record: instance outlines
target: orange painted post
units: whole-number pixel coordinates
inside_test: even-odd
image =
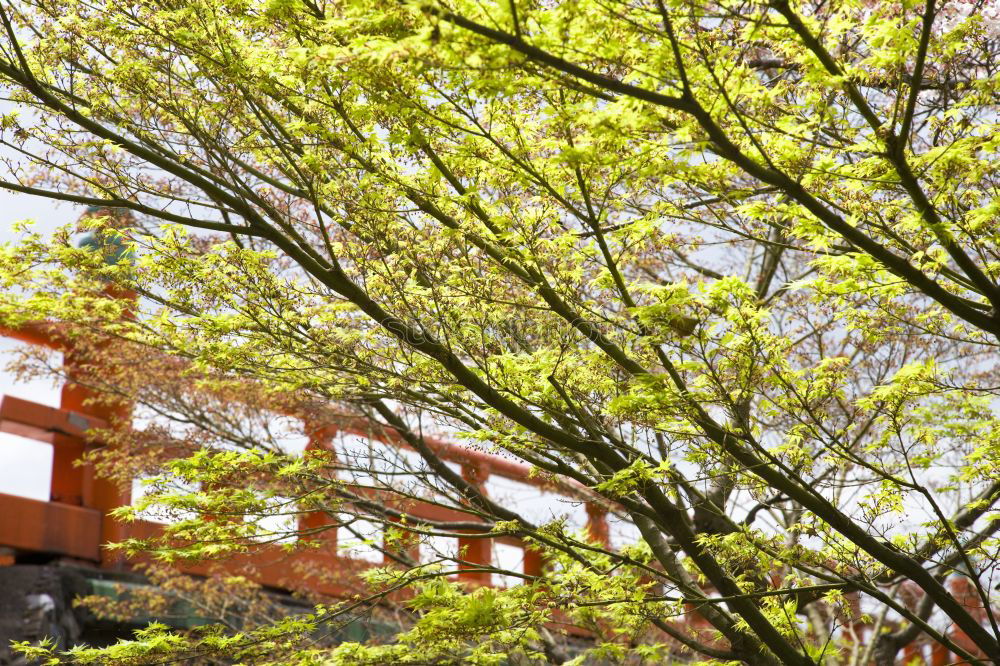
[[[337,556],[337,531],[334,520],[326,513],[322,511],[313,511],[301,514],[298,518],[298,529],[305,533],[300,538],[322,544],[322,549],[332,555]],[[338,431],[337,426],[311,424],[307,422],[303,426],[309,439],[304,452],[317,451],[323,451],[334,452],[333,441]]]
[[[83,456],[85,449],[85,444],[82,438],[67,435],[60,433],[53,433],[52,437],[53,451],[52,474],[50,494],[51,501],[79,506],[83,504],[84,486],[84,470],[76,464]]]
[[[336,531],[328,515],[320,511],[312,511],[298,516],[298,530],[302,533],[300,538],[310,541],[315,541],[320,540],[324,543],[335,549],[337,540]]]
[[[595,542],[605,547],[610,547],[610,533],[607,518],[607,510],[603,507],[589,502],[586,503],[587,521],[587,532],[590,539]]]
[[[102,545],[101,556],[101,567],[111,569],[124,569],[124,555],[111,552],[103,548],[104,544],[116,543],[125,540],[129,535],[127,526],[114,520],[108,515],[112,510],[131,503],[131,491],[121,489],[113,482],[96,476],[91,466],[88,465],[84,480],[84,506],[96,509],[101,513],[101,541]]]
[[[127,526],[110,518],[108,514],[114,509],[131,503],[131,488],[119,488],[115,482],[97,476],[92,465],[84,465],[82,469],[82,505],[97,510],[101,513],[101,544],[123,541],[128,535]],[[70,345],[64,349],[64,361],[69,379],[62,389],[60,405],[62,409],[97,418],[109,423],[127,420],[131,414],[131,407],[127,405],[110,405],[92,400],[96,395],[94,390],[73,381],[74,370],[79,369],[85,361]],[[102,548],[100,565],[105,568],[120,569],[124,567],[123,555],[109,552]],[[135,298],[135,294],[109,287],[106,291],[109,298]],[[99,443],[88,443],[85,449],[90,450],[100,447]]]
[[[524,550],[523,571],[526,575],[535,576],[541,576],[544,572],[546,561],[545,555],[540,549],[525,547]]]
[[[459,565],[459,580],[480,585],[490,585],[492,575],[488,572],[463,572],[467,570],[492,565],[492,539],[486,538],[459,537],[458,542],[461,561]],[[463,478],[469,483],[477,486],[481,491],[485,493],[484,485],[490,474],[483,464],[469,463],[464,463],[461,468]]]
[[[923,659],[916,643],[912,642],[903,648],[902,663],[905,666],[915,666],[923,663]]]
[[[946,647],[939,643],[933,643],[931,650],[931,666],[946,666],[952,662],[952,656],[950,652]]]

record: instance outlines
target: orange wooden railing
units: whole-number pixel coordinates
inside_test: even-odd
[[[59,409],[4,395],[0,404],[0,430],[50,444],[53,448],[51,492],[48,503],[0,493],[0,546],[19,551],[85,560],[109,569],[127,567],[121,558],[101,546],[133,537],[152,537],[162,529],[158,523],[146,521],[123,524],[109,519],[108,512],[131,501],[129,491],[95,475],[92,465],[80,463],[85,451],[101,444],[87,439],[87,430],[103,428],[114,417],[128,416],[89,399],[93,394],[85,387],[69,382],[62,389]],[[254,554],[235,558],[227,566],[255,570],[255,577],[261,584],[281,588],[300,578],[302,566],[353,573],[371,564],[340,555],[336,548],[336,529],[328,529],[321,535],[325,548],[305,550],[290,556],[281,548],[259,548]],[[431,438],[426,442],[443,460],[460,465],[462,476],[485,492],[488,478],[496,475],[586,501],[587,489],[573,485],[554,488],[550,482],[532,477],[524,465]],[[351,434],[379,440],[396,447],[406,447],[405,441],[390,431],[372,429],[362,422],[346,422],[303,426],[309,438],[308,448],[329,448],[336,434]],[[492,538],[458,538],[458,550],[464,553],[458,579],[479,585],[492,583],[489,573],[478,570],[492,562]],[[27,326],[16,331],[0,329],[0,335],[62,351],[69,373],[72,377],[73,350],[70,343],[59,339],[43,326]],[[406,513],[414,518],[445,522],[469,520],[462,512],[437,505],[416,502],[406,505]],[[593,501],[587,502],[588,530],[594,538],[607,542],[608,528],[606,509]],[[321,512],[303,515],[300,526],[308,531],[330,525],[330,518]],[[541,572],[542,560],[538,552],[524,551],[524,573],[535,575]],[[341,585],[328,586],[318,583],[320,593],[337,594],[345,592]],[[513,537],[494,537],[503,544],[524,548],[523,542]],[[206,566],[186,565],[186,570],[197,573],[207,570]]]

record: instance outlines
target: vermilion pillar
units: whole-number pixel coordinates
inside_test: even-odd
[[[85,451],[85,442],[79,437],[71,436],[60,433],[53,433],[52,438],[53,451],[52,474],[50,494],[51,501],[75,505],[82,505],[84,492],[84,470],[76,464],[82,457]]]
[[[524,547],[524,574],[532,576],[541,576],[544,570],[546,559],[541,549]]]
[[[939,643],[933,643],[931,649],[931,666],[945,666],[952,663],[952,656],[949,650],[944,646]]]
[[[491,576],[489,572],[475,572],[466,570],[492,565],[492,540],[488,538],[472,537],[458,539],[460,557],[463,561],[459,564],[459,580],[480,585],[489,585],[491,581]],[[484,485],[490,474],[481,463],[464,463],[462,467],[462,476],[468,482],[478,487],[481,492],[485,493]]]
[[[337,531],[334,520],[325,511],[313,511],[306,513],[300,514],[298,518],[298,529],[306,533],[301,538],[320,543],[324,549],[335,556],[337,552]],[[338,431],[337,426],[312,424],[307,422],[305,426],[305,431],[308,437],[308,441],[305,451],[326,451],[334,454],[333,441]]]
[[[87,361],[85,355],[67,345],[64,349],[64,365],[67,371],[68,381],[62,388],[60,405],[62,409],[97,418],[110,424],[129,420],[132,406],[120,403],[112,404],[93,399],[98,395],[94,390],[73,381],[74,375],[79,375],[82,367]],[[102,516],[101,544],[123,541],[128,535],[127,526],[111,519],[108,514],[114,509],[131,503],[131,487],[121,488],[114,482],[97,476],[92,465],[83,465],[80,493],[83,506],[99,510]],[[72,498],[76,491],[75,482],[68,481],[71,475],[65,470],[74,468],[68,457],[74,455],[74,462],[80,456],[69,447],[58,460],[54,460],[53,477],[53,492],[65,493]],[[107,568],[123,568],[124,562],[123,555],[101,550],[101,566]],[[104,290],[108,298],[136,301],[136,294],[110,285]],[[91,450],[101,447],[100,443],[87,443],[84,450]],[[94,352],[99,353],[106,343],[101,343]],[[56,482],[57,473],[61,478]]]
[[[610,547],[610,535],[606,509],[596,504],[588,502],[586,503],[587,521],[587,532],[590,539],[595,542],[605,547]]]
[[[131,488],[119,488],[115,482],[97,476],[91,463],[79,468],[74,465],[85,450],[90,450],[100,447],[99,442],[76,447],[68,446],[64,448],[56,445],[53,466],[53,499],[57,493],[69,499],[79,496],[84,507],[96,509],[101,512],[101,544],[123,541],[127,536],[127,526],[115,521],[108,515],[112,510],[131,503]],[[105,405],[88,403],[93,394],[90,389],[70,381],[63,387],[60,408],[111,422],[116,419],[127,418],[129,411],[127,407],[109,407]],[[124,562],[122,555],[101,549],[101,567],[120,569]],[[64,361],[72,377],[73,359],[73,350],[66,350]]]

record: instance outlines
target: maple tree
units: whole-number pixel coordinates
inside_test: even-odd
[[[109,253],[74,247],[67,229],[50,240],[30,233],[0,254],[5,325],[45,319],[124,341],[107,354],[142,349],[163,378],[95,377],[157,414],[145,437],[189,445],[191,455],[143,461],[168,472],[124,517],[158,506],[189,517],[166,531],[185,542],[129,543],[167,558],[220,556],[277,532],[265,522],[275,505],[398,522],[385,503],[368,502],[332,474],[350,466],[326,455],[292,456],[225,410],[241,398],[267,424],[264,396],[309,410],[334,405],[400,437],[420,455],[416,468],[366,470],[380,489],[468,512],[470,522],[410,526],[422,539],[465,531],[519,537],[546,554],[548,568],[507,588],[464,590],[448,580],[459,554],[429,563],[406,558],[366,573],[374,602],[407,587],[410,624],[390,643],[322,645],[305,638],[357,607],[335,604],[244,631],[178,635],[157,626],[113,648],[31,653],[82,663],[144,663],[198,652],[258,663],[498,663],[504,659],[739,662],[751,664],[891,663],[905,645],[934,643],[972,664],[1000,661],[1000,635],[993,605],[999,499],[996,343],[1000,332],[997,197],[998,6],[987,2],[470,1],[154,0],[125,5],[74,0],[21,0],[1,5],[0,81],[21,109],[2,116],[8,189],[102,208],[85,225],[115,245]],[[583,487],[634,525],[638,538],[622,546],[598,543],[563,520],[533,521],[454,472],[426,442],[428,432],[518,459],[552,482]],[[556,620],[592,631],[591,647],[569,656],[548,629]],[[104,298],[108,281],[137,294],[137,301]],[[851,634],[870,619],[876,630],[864,646]],[[711,628],[697,630],[683,620],[693,608]]]

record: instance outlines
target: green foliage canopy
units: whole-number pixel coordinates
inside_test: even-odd
[[[539,544],[553,564],[545,575],[506,590],[461,593],[419,562],[370,574],[376,589],[412,588],[412,625],[393,646],[308,647],[294,639],[346,611],[339,607],[242,634],[205,633],[181,638],[154,626],[128,644],[65,657],[83,663],[138,663],[199,650],[262,663],[498,663],[509,655],[558,663],[568,658],[545,626],[557,619],[593,631],[592,657],[626,661],[677,659],[756,664],[886,663],[913,641],[934,642],[973,662],[1000,659],[990,580],[996,572],[995,503],[999,497],[996,349],[1000,328],[996,6],[988,3],[816,2],[358,0],[148,0],[129,4],[75,0],[21,0],[3,5],[0,80],[22,109],[2,117],[2,142],[12,156],[3,188],[132,212],[132,226],[111,230],[113,216],[91,220],[130,244],[134,261],[108,264],[91,252],[31,235],[0,253],[4,323],[51,318],[186,359],[208,391],[248,380],[268,391],[342,405],[401,434],[428,466],[433,492],[495,530]],[[197,516],[180,524],[192,546],[171,556],[211,556],[254,538],[260,524],[200,520],[207,513],[265,514],[266,478],[299,499],[315,492],[331,459],[290,460],[249,443],[241,452],[209,447],[168,467],[176,477],[213,486],[237,469],[250,488],[153,493],[152,499]],[[450,471],[422,441],[426,428],[523,461],[555,481],[580,483],[636,527],[642,539],[626,546],[594,544],[562,523],[536,524]],[[313,507],[389,518],[340,494],[320,495]],[[142,295],[133,313],[100,295],[107,280]],[[188,403],[138,391],[128,397],[179,418]],[[875,619],[877,638],[867,647],[849,639],[863,612]],[[711,627],[699,632],[683,622],[686,603]],[[443,524],[423,526],[425,536],[455,532]]]

